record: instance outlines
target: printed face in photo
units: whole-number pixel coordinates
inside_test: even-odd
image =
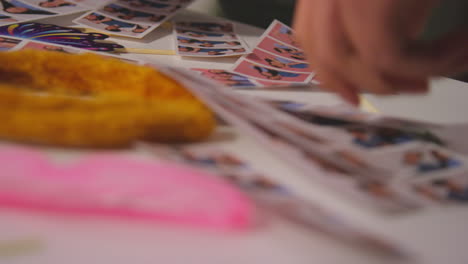
[[[417,173],[422,174],[445,171],[458,168],[463,166],[463,161],[453,154],[448,151],[438,147],[434,146],[435,147],[427,148],[423,151],[414,150],[405,152],[403,156],[402,163],[406,166],[413,168]]]
[[[103,30],[118,35],[136,37],[142,37],[148,32],[147,30],[151,27],[148,25],[141,25],[128,22],[111,18],[100,13],[94,12],[85,15],[81,18],[76,21],[79,23],[99,30]]]
[[[271,38],[267,37],[266,37],[258,44],[257,48],[259,48],[275,55],[287,58],[287,59],[291,59],[304,62],[306,61],[306,58],[304,53],[301,49],[281,43]]]
[[[278,21],[275,21],[271,27],[271,30],[268,35],[269,36],[289,45],[300,49],[300,47],[294,35],[294,31],[291,28],[284,24]]]
[[[284,58],[286,57],[276,55],[263,51],[259,49],[254,49],[252,53],[247,56],[247,60],[248,59],[256,63],[258,63],[268,67],[272,67],[279,70],[284,70],[296,72],[307,73],[312,73],[308,63],[304,62],[295,61],[290,59]]]
[[[144,23],[156,23],[160,22],[165,19],[168,15],[150,13],[128,8],[124,6],[113,3],[110,3],[99,10],[101,13],[106,14],[113,16],[116,16],[121,19],[135,22]]]
[[[223,84],[224,85],[232,87],[254,87],[258,85],[253,82],[247,77],[231,72],[226,70],[218,69],[191,69],[200,73],[204,76],[208,78]]]
[[[58,13],[51,12],[46,10],[18,0],[0,0],[1,11],[6,14],[14,17],[20,20],[22,19],[25,20],[45,17],[48,16],[55,15]]]
[[[252,63],[246,60],[244,60],[235,67],[234,71],[244,75],[250,76],[259,79],[270,81],[296,82],[307,82],[311,78],[311,74],[306,74],[290,72],[280,71],[275,69]]]

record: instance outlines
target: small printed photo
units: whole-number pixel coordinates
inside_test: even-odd
[[[304,53],[301,49],[281,43],[269,37],[265,37],[258,45],[257,48],[259,48],[275,55],[299,61],[304,62],[306,61],[306,57]]]
[[[6,15],[0,12],[0,26],[3,25],[9,24],[12,23],[18,22],[18,20],[8,15]]]
[[[389,128],[384,128],[380,127],[376,128],[367,127],[364,125],[353,126],[346,128],[346,130],[351,137],[352,143],[357,146],[362,148],[369,149],[379,148],[383,147],[392,146],[408,143],[416,141],[416,139],[413,135],[403,131],[397,129]]]
[[[268,30],[268,36],[269,36],[289,45],[293,46],[300,49],[299,43],[297,41],[294,35],[294,31],[291,28],[284,24],[276,20],[275,20]]]
[[[251,88],[259,86],[247,77],[226,70],[218,69],[203,69],[195,68],[191,70],[201,73],[203,76],[220,83],[227,86],[239,88],[244,88],[248,87]]]
[[[251,62],[246,60],[242,60],[238,65],[236,65],[233,71],[244,75],[258,79],[269,81],[294,82],[308,82],[312,78],[311,74],[298,73],[292,72],[282,71],[271,68],[257,64]]]
[[[455,177],[443,177],[432,179],[426,182],[413,184],[412,187],[414,193],[423,197],[428,200],[441,203],[447,202],[463,204],[468,204],[468,183],[467,174],[463,174],[463,176]]]
[[[179,46],[189,46],[203,48],[213,48],[211,47],[220,48],[237,48],[242,47],[242,43],[240,41],[236,40],[209,40],[199,39],[181,36],[177,36],[177,41]]]
[[[60,46],[56,45],[43,43],[30,41],[22,47],[21,46],[22,51],[24,49],[31,49],[48,51],[63,52],[61,53],[76,54],[82,53],[85,52],[78,49],[67,47]]]
[[[0,36],[0,51],[7,51],[12,49],[16,47],[16,46],[22,42],[22,40],[21,40],[10,38]]]
[[[426,147],[422,150],[410,150],[403,153],[401,162],[403,166],[412,170],[416,173],[420,175],[431,173],[437,173],[446,172],[454,169],[461,168],[464,164],[463,160],[457,155],[452,153],[448,150],[443,149],[437,146],[429,146],[431,147]]]
[[[158,14],[145,12],[128,8],[124,6],[113,3],[110,3],[99,9],[100,13],[112,16],[125,20],[138,23],[159,23],[165,19],[168,16],[164,14]]]
[[[265,52],[259,49],[254,49],[252,53],[246,56],[246,58],[254,62],[270,67],[281,70],[285,70],[294,72],[307,73],[311,73],[312,71],[309,64],[304,62],[300,62],[291,60],[284,57]]]
[[[401,164],[404,159],[404,154],[414,152],[424,152],[424,144],[423,144],[416,141],[411,143],[399,145],[390,148],[374,149],[369,149],[360,147],[356,147],[355,142],[351,143],[354,151],[358,152],[366,161],[374,167],[387,171],[391,173],[389,180],[397,182],[405,182],[414,178],[417,174],[413,167]],[[348,144],[354,140],[350,134],[346,134],[345,140],[344,144]]]
[[[141,25],[128,22],[120,20],[114,19],[96,12],[87,13],[73,22],[102,31],[108,32],[112,34],[130,37],[141,38],[147,34],[151,31],[149,25]]]
[[[10,15],[17,19],[21,21],[41,18],[50,16],[57,15],[57,13],[51,12],[41,8],[33,6],[34,5],[27,4],[18,0],[0,0],[0,7],[1,7],[0,11],[9,16]]]
[[[37,6],[46,10],[62,14],[76,13],[77,12],[88,10],[90,8],[86,8],[72,1],[62,0],[25,0],[23,1],[27,2],[32,5]]]
[[[159,2],[148,0],[118,0],[118,2],[132,8],[134,8],[142,10],[149,12],[170,14],[174,13],[182,8],[183,6],[179,4],[174,5],[173,3],[167,2]]]
[[[236,34],[230,33],[225,33],[205,32],[199,31],[186,29],[182,29],[176,28],[176,31],[179,36],[183,36],[191,38],[213,39],[232,40],[238,40],[238,38]]]
[[[232,23],[228,22],[176,22],[176,27],[178,28],[182,28],[194,30],[198,31],[211,32],[233,33],[234,31],[234,27]]]
[[[223,48],[225,49],[219,48],[197,48],[185,46],[179,46],[178,49],[178,54],[182,56],[190,56],[211,57],[236,56],[245,54],[247,52],[245,48],[232,49]]]

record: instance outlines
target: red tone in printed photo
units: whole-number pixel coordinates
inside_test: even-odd
[[[277,81],[290,83],[291,82],[298,82],[302,83],[307,82],[311,79],[311,74],[307,74],[290,72],[280,71],[275,69],[252,63],[248,61],[244,60],[235,67],[234,72],[253,77],[259,79],[270,81]]]

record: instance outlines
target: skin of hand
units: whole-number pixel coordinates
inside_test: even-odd
[[[468,31],[458,30],[431,41],[421,41],[420,37],[431,13],[443,0],[298,0],[295,16],[294,27],[297,33],[297,39],[303,47],[313,68],[325,88],[338,94],[352,104],[359,105],[359,93],[366,92],[382,95],[406,93],[427,93],[429,77],[449,75],[468,70]]]

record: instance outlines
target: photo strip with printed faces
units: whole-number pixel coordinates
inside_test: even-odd
[[[456,175],[444,176],[429,177],[422,179],[417,179],[412,181],[410,187],[414,194],[419,196],[420,198],[437,204],[448,205],[452,205],[456,204],[461,205],[468,205],[468,171],[464,170],[462,173],[454,174]]]
[[[233,68],[233,71],[253,78],[257,80],[264,86],[272,86],[270,87],[291,85],[291,90],[298,88],[302,85],[307,85],[312,81],[315,75],[306,59],[304,52],[299,46],[294,39],[294,33],[292,29],[278,21],[274,21],[264,33],[260,39],[257,46],[253,49],[252,53],[244,56],[239,60]]]
[[[107,2],[93,10],[74,20],[75,23],[112,35],[136,38],[142,38],[151,32],[184,8],[193,1],[176,0],[160,1],[138,0],[118,0]]]
[[[191,70],[196,72],[207,78],[219,83],[225,86],[242,89],[251,89],[256,87],[260,85],[250,78],[233,72],[228,70],[220,69],[212,69],[192,68]]]
[[[288,71],[278,70],[274,68],[265,66],[251,62],[246,59],[240,61],[233,69],[234,72],[242,74],[251,77],[255,79],[274,82],[283,82],[284,84],[291,83],[307,83],[311,81],[313,77],[311,74],[301,73]]]
[[[197,21],[176,21],[174,28],[174,36],[178,55],[182,56],[199,57],[216,57],[237,56],[249,53],[250,51],[247,45],[235,32],[234,24],[230,22],[215,22],[205,21],[201,22]]]
[[[90,9],[74,1],[54,0],[0,0],[0,25],[5,25],[14,23],[58,16],[72,14],[88,10]]]
[[[84,6],[79,3],[79,1],[65,0],[22,0],[25,2],[34,6],[36,6],[45,9],[45,10],[57,13],[63,15],[86,11],[87,10],[89,10],[89,7]]]

